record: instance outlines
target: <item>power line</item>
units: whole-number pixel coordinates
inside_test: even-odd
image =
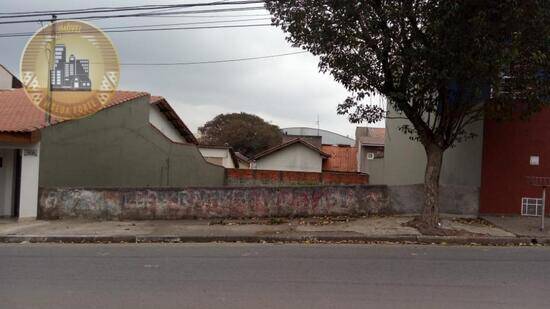
[[[230,23],[238,22],[253,21],[267,21],[270,19],[262,18],[252,18],[248,19],[223,20],[209,21],[192,22],[176,23],[151,24],[139,25],[134,25],[111,27],[105,27],[101,28],[102,31],[107,32],[110,30],[123,29],[131,29],[149,27],[155,27],[178,26],[204,24]],[[17,32],[15,33],[0,33],[0,37],[6,37],[27,36],[31,36],[36,32]],[[179,29],[174,28],[175,31]],[[60,33],[57,34],[63,34],[62,32]],[[79,32],[82,33],[87,33],[85,32]],[[43,34],[46,35],[51,35],[49,34]]]
[[[101,7],[80,9],[62,10],[34,11],[26,12],[0,13],[0,19],[26,17],[33,17],[49,15],[74,15],[88,13],[105,13],[109,12],[132,11],[167,9],[187,8],[205,6],[218,6],[256,4],[264,2],[261,0],[243,0],[239,1],[221,1],[202,3],[175,4],[159,5],[124,6],[122,7]]]
[[[272,15],[268,14],[250,14],[228,15],[203,15],[199,14],[198,16],[192,15],[195,13],[190,13],[190,14],[171,16],[167,15],[159,16],[142,16],[145,17],[166,18],[227,18],[248,17],[256,17],[258,16],[269,17]]]
[[[183,30],[190,30],[213,29],[233,28],[237,28],[260,27],[271,26],[274,24],[269,23],[265,24],[255,24],[233,25],[204,26],[188,27],[179,27],[161,28],[139,29],[108,30],[103,31],[109,33],[118,33],[139,32],[160,31]],[[28,32],[26,33],[14,33],[0,34],[0,38],[26,37],[32,36],[35,33]],[[78,33],[67,33],[67,35],[72,34],[78,34],[95,33],[95,31],[83,31]],[[51,35],[50,33],[46,33],[42,35]]]
[[[236,62],[254,60],[266,59],[293,55],[300,54],[309,53],[306,51],[300,51],[298,52],[294,52],[277,54],[262,56],[229,59],[217,60],[206,61],[186,62],[172,62],[150,63],[141,63],[137,62],[131,63],[121,63],[120,66],[182,66],[191,65],[210,64]]]
[[[101,15],[77,17],[73,18],[74,19],[94,20],[101,19],[115,18],[138,17],[161,16],[169,15],[192,14],[212,13],[233,12],[243,11],[260,10],[266,10],[262,5],[258,7],[243,7],[235,8],[213,9],[195,10],[179,12],[153,12],[135,13],[129,14],[107,15]],[[53,19],[36,19],[32,20],[23,20],[1,21],[0,24],[17,24],[24,23],[51,22]],[[56,19],[60,21],[67,19]]]
[[[105,27],[100,29],[105,30],[109,30],[129,28],[155,27],[176,26],[188,25],[201,24],[224,23],[242,22],[249,21],[258,21],[260,20],[265,21],[270,19],[264,18],[251,18],[249,19],[243,19],[227,20],[205,21],[195,22],[173,23],[154,24],[138,25],[123,26],[111,27]]]

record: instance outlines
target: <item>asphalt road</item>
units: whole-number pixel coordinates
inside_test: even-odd
[[[550,308],[550,248],[533,247],[527,248],[417,246],[258,244],[185,244],[87,245],[20,244],[16,245],[0,245],[0,308],[156,308],[436,308]]]

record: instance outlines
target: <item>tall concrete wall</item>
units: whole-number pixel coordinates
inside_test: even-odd
[[[367,185],[339,186],[253,187],[186,188],[125,188],[42,188],[39,195],[39,219],[58,219],[77,218],[101,220],[148,220],[152,219],[227,218],[316,216],[346,215],[351,216],[386,214],[417,214],[421,212],[423,200],[422,186],[377,186]],[[441,197],[443,203],[442,212],[452,214],[477,215],[477,207],[468,199],[473,195],[470,187],[455,187],[443,186]]]
[[[440,212],[445,214],[468,215],[477,216],[479,212],[479,188],[472,186],[448,185],[440,185]],[[416,214],[421,213],[424,203],[424,189],[423,184],[413,185],[388,186],[388,194],[390,198],[391,211],[398,214]]]
[[[424,176],[426,164],[426,155],[422,145],[416,141],[411,141],[408,135],[403,134],[398,128],[404,124],[410,124],[409,120],[397,119],[387,119],[384,158],[370,161],[369,175],[371,184],[385,184],[395,189],[392,195],[396,208],[403,208],[407,213],[412,209],[421,209],[423,201],[423,190]],[[483,122],[481,121],[468,127],[468,132],[474,133],[478,136],[464,143],[460,143],[455,147],[447,150],[444,155],[442,170],[440,179],[441,193],[440,207],[442,212],[470,214],[477,214],[479,207],[479,191],[481,183],[481,172],[483,145]],[[400,115],[390,109],[388,113],[392,116]]]
[[[193,188],[169,189],[41,189],[38,217],[45,219],[77,218],[111,220],[179,219],[192,218],[236,218],[347,215],[351,216],[389,213],[387,191],[384,186],[323,186],[319,187],[259,187],[237,188]]]
[[[256,160],[255,168],[261,170],[274,170],[293,171],[316,172],[322,172],[322,158],[319,153],[307,147],[300,143],[296,143],[278,151]]]
[[[149,104],[147,96],[100,111],[91,116],[54,125],[42,130],[39,183],[41,187],[156,187],[179,186],[221,186],[224,182],[224,169],[206,162],[195,145],[172,142],[149,123]]]
[[[378,159],[369,160],[367,168],[369,176],[369,183],[374,184],[385,184],[384,173],[384,158],[376,158]]]
[[[426,163],[426,155],[422,145],[418,142],[409,140],[410,135],[403,134],[398,128],[404,124],[410,124],[409,120],[399,119],[386,119],[386,134],[383,165],[370,172],[372,184],[403,185],[411,185],[423,183]],[[440,181],[441,185],[453,185],[479,187],[481,183],[481,167],[483,144],[483,122],[481,121],[468,128],[468,132],[476,133],[477,137],[447,150],[444,155],[442,171]],[[389,112],[390,116],[402,116],[390,108]]]

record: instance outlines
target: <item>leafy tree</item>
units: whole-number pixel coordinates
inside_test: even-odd
[[[384,0],[361,1],[321,0],[266,0],[266,6],[273,16],[272,20],[287,33],[289,42],[319,56],[321,72],[328,72],[352,94],[338,108],[338,114],[347,114],[351,122],[376,122],[385,117],[406,117],[411,125],[404,125],[399,129],[422,144],[427,156],[425,175],[425,205],[418,223],[431,230],[437,228],[439,221],[439,178],[445,150],[474,136],[468,129],[470,125],[486,117],[505,118],[513,116],[526,117],[540,109],[550,98],[548,74],[550,56],[550,0]],[[363,98],[375,94],[386,96],[389,105],[398,113],[390,115],[379,106],[365,104]]]
[[[199,143],[206,145],[226,145],[230,146],[235,150],[249,157],[251,157],[260,152],[281,143],[282,141],[282,135],[278,126],[270,124],[265,121],[261,118],[255,115],[244,113],[233,113],[229,114],[220,114],[203,126],[198,128],[200,134]]]

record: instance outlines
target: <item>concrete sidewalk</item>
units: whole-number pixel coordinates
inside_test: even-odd
[[[379,241],[398,242],[465,244],[473,243],[484,244],[517,244],[530,243],[532,239],[518,236],[477,219],[451,218],[443,218],[443,227],[477,233],[475,237],[455,237],[427,236],[421,235],[416,229],[402,225],[413,218],[406,216],[391,216],[389,217],[337,218],[275,219],[249,220],[189,220],[167,221],[88,221],[74,220],[34,221],[18,222],[14,220],[0,220],[0,242],[175,242],[203,242],[218,241],[269,242],[319,241],[344,242],[375,242]],[[550,243],[549,237],[536,241],[540,243]]]
[[[522,237],[531,237],[535,238],[540,237],[550,237],[550,217],[545,217],[545,228],[542,232],[540,229],[541,225],[541,217],[535,217],[521,216],[483,216],[483,218],[495,226],[501,229]]]

